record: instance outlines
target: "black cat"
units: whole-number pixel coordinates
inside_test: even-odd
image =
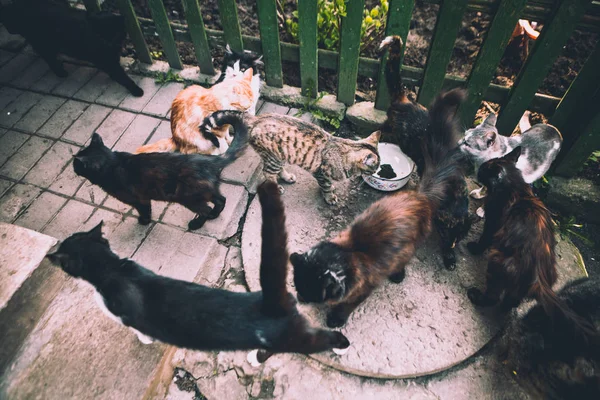
[[[124,152],[115,152],[104,145],[100,136],[94,132],[90,145],[76,154],[73,162],[75,174],[85,178],[122,202],[135,207],[139,214],[139,223],[145,225],[151,221],[151,200],[174,202],[179,203],[198,215],[188,223],[189,230],[199,229],[207,220],[217,218],[225,207],[226,199],[219,191],[220,177],[223,168],[235,160],[247,146],[248,132],[245,126],[239,119],[234,118],[227,123],[234,127],[235,137],[227,151],[221,156],[193,154],[165,153],[152,153],[132,154]],[[207,201],[214,204],[212,210]]]
[[[248,69],[252,67],[254,75],[259,74],[259,69],[258,67],[263,65],[262,58],[263,57],[247,50],[241,52],[233,51],[230,47],[227,43],[221,66],[221,74],[218,79],[214,84],[217,84],[223,81],[226,77],[228,68],[235,72],[244,72]]]
[[[66,77],[67,73],[62,64],[57,58],[58,54],[64,54],[75,58],[93,63],[96,67],[105,72],[114,80],[129,90],[132,95],[141,96],[145,93],[125,72],[120,64],[120,53],[126,34],[123,17],[106,12],[88,12],[70,7],[67,1],[59,0],[16,0],[11,4],[0,7],[0,22],[5,25],[9,32],[23,36],[32,47],[48,64],[51,70],[59,77]]]
[[[49,259],[71,276],[82,278],[94,286],[103,301],[99,304],[125,325],[135,330],[142,341],[148,343],[148,337],[179,347],[202,350],[229,350],[260,349],[257,359],[262,362],[274,353],[290,352],[308,354],[336,348],[348,348],[350,344],[347,338],[341,333],[311,327],[308,322],[297,310],[295,300],[286,289],[286,281],[288,257],[284,207],[276,183],[267,182],[258,187],[258,193],[263,215],[260,278],[263,292],[240,293],[211,288],[193,283],[160,276],[128,259],[121,259],[111,251],[108,241],[102,237],[101,223],[90,231],[75,233],[63,242],[56,253],[47,255]]]
[[[570,283],[557,294],[560,300],[566,304],[581,318],[596,326],[596,332],[583,332],[569,319],[552,317],[548,315],[541,304],[536,305],[522,318],[512,320],[502,338],[500,347],[504,363],[516,380],[534,395],[546,399],[562,399],[595,400],[600,398],[600,278],[589,278]]]

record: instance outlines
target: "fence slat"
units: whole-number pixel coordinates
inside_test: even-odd
[[[565,130],[568,125],[569,119],[573,117],[573,114],[583,102],[589,101],[593,94],[600,86],[600,40],[591,55],[588,58],[579,73],[575,78],[557,107],[555,112],[550,121],[551,124],[555,126],[561,131]]]
[[[468,98],[460,107],[459,114],[464,125],[471,127],[475,115],[479,107],[492,79],[506,47],[510,40],[512,33],[525,6],[527,0],[505,0],[501,2],[492,22],[484,42],[480,49],[476,60],[469,77],[467,86]]]
[[[350,105],[354,103],[358,72],[358,64],[360,51],[361,27],[364,5],[364,0],[348,0],[346,3],[346,17],[342,17],[340,40],[340,51],[338,73],[338,87],[337,100],[346,104]]]
[[[439,10],[432,42],[429,51],[425,68],[422,87],[420,88],[417,99],[418,102],[428,107],[435,97],[442,89],[447,67],[451,57],[453,49],[467,4],[467,0],[444,0],[441,5]]]
[[[221,22],[223,29],[226,43],[229,44],[232,49],[238,51],[243,51],[243,44],[241,32],[238,20],[237,7],[235,0],[218,0],[218,5]]]
[[[177,48],[165,9],[162,0],[148,0],[148,3],[152,17],[156,25],[156,29],[164,51],[170,66],[173,68],[181,70],[183,66],[180,59]]]
[[[190,35],[194,46],[196,57],[202,74],[213,75],[215,72],[213,67],[212,58],[203,21],[200,7],[197,0],[183,0],[184,7]]]
[[[98,0],[83,0],[83,2],[87,11],[89,11],[96,12],[101,10],[101,8]]]
[[[300,71],[302,94],[313,98],[317,96],[318,90],[318,67],[317,58],[318,54],[317,31],[317,0],[303,0],[298,2],[298,18],[299,30],[300,52]]]
[[[276,0],[257,0],[258,11],[259,27],[265,67],[266,82],[269,86],[276,87],[283,87],[283,82],[280,45],[276,5]]]
[[[148,64],[152,64],[152,59],[137,18],[130,0],[116,0],[120,13],[124,17],[125,21],[126,29],[135,47],[137,58],[142,62]]]
[[[586,7],[590,0],[563,0],[559,4],[550,22],[545,25],[520,73],[514,83],[508,98],[508,102],[502,106],[496,127],[501,134],[510,135],[552,66],[553,62],[561,52],[564,45],[570,36],[584,12]]]
[[[410,22],[412,17],[414,5],[414,0],[389,0],[389,6],[386,27],[386,36],[399,35],[405,44],[407,43],[407,37],[410,27]],[[387,61],[387,53],[382,57],[377,80],[377,91],[375,103],[375,108],[382,110],[386,110],[390,104],[390,99],[385,80],[385,65]],[[405,49],[403,45],[400,64],[402,66]]]
[[[593,151],[600,148],[600,113],[598,113],[588,124],[586,128],[573,145],[560,164],[556,169],[555,174],[569,177],[575,175]],[[596,100],[600,100],[600,96],[598,96]]]

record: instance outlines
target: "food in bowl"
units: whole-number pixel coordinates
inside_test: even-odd
[[[394,191],[399,189],[406,185],[415,166],[414,162],[406,155],[402,151],[399,146],[389,143],[379,143],[378,150],[380,157],[380,167],[377,172],[371,175],[363,175],[363,179],[373,188],[383,191]]]

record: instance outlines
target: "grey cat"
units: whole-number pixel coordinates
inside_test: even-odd
[[[529,113],[526,111],[520,123],[522,134],[508,137],[499,134],[496,126],[497,116],[492,113],[477,127],[467,130],[464,138],[459,141],[459,146],[462,152],[470,156],[474,163],[476,168],[488,160],[502,157],[519,146],[523,149],[516,166],[521,172],[526,183],[533,183],[546,173],[559,152],[562,144],[562,137],[560,133],[554,126],[546,124],[537,124],[531,127],[528,120]],[[478,191],[474,191],[473,196],[478,198],[483,197]]]

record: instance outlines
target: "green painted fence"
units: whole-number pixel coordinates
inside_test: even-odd
[[[545,112],[565,136],[565,143],[554,169],[555,173],[567,176],[573,175],[593,151],[600,147],[600,108],[592,104],[600,99],[600,49],[596,48],[562,99],[536,93],[543,80],[574,30],[579,29],[600,32],[600,2],[588,0],[424,0],[440,5],[425,69],[402,65],[403,82],[418,86],[418,101],[427,106],[441,90],[456,87],[466,87],[470,97],[458,111],[465,126],[470,126],[483,100],[499,103],[501,107],[498,123],[500,133],[510,135],[525,110]],[[257,0],[260,37],[250,37],[241,34],[235,0],[218,0],[219,16],[223,31],[205,29],[200,2],[196,0],[182,0],[187,24],[169,22],[162,0],[147,0],[153,19],[138,18],[135,14],[130,0],[117,0],[117,4],[126,21],[126,25],[140,62],[151,63],[152,59],[144,37],[158,35],[165,55],[172,69],[183,68],[177,49],[177,41],[192,42],[201,74],[215,74],[211,54],[211,47],[228,43],[234,51],[251,50],[264,55],[266,84],[280,88],[284,81],[283,60],[299,64],[302,93],[307,96],[317,97],[319,69],[335,70],[338,76],[337,87],[337,100],[351,106],[354,102],[358,76],[370,77],[377,80],[376,109],[385,110],[390,102],[383,76],[386,54],[381,57],[383,61],[360,57],[360,38],[365,0],[346,0],[346,14],[341,20],[339,52],[318,49],[318,0],[298,0],[299,45],[279,41],[281,18],[277,0]],[[492,20],[468,79],[447,75],[446,70],[466,11],[478,11],[491,14]],[[544,23],[542,31],[512,87],[490,84],[519,17]],[[386,34],[400,35],[406,44],[415,0],[389,0],[389,9],[387,17]],[[102,8],[97,0],[83,0],[87,8],[96,11]],[[583,101],[587,107],[575,106]]]

